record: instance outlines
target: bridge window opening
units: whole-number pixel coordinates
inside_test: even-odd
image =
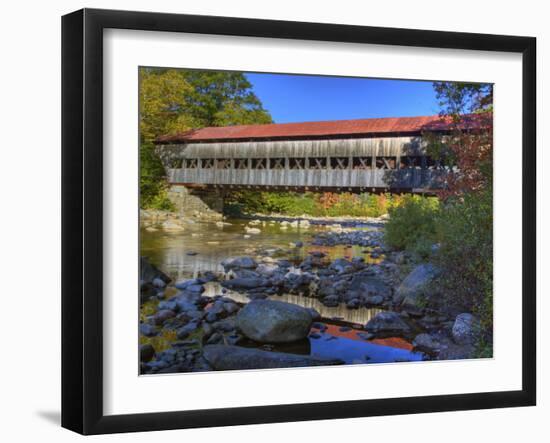
[[[353,160],[353,166],[352,164],[353,169],[357,169],[361,170],[370,169],[372,168],[372,157],[353,157],[352,162]]]
[[[317,157],[311,157],[313,158],[309,158],[309,168],[311,169],[320,170],[327,169],[327,158],[325,157],[315,158]]]
[[[183,167],[189,169],[197,169],[198,165],[198,160],[196,159],[185,159],[183,162]]]
[[[303,158],[290,158],[289,161],[289,168],[292,169],[296,170],[297,169],[304,169],[305,161],[305,159]]]
[[[406,168],[415,169],[420,169],[422,164],[421,160],[421,156],[402,156],[400,159],[400,168],[403,169],[408,169]]]
[[[330,165],[331,169],[342,170],[347,169],[349,164],[349,159],[346,157],[331,157],[330,160]]]
[[[263,158],[259,158],[261,159],[252,159],[252,169],[266,169],[267,165],[267,159]]]
[[[214,159],[202,159],[202,166],[201,164],[202,169],[213,169],[214,167]]]
[[[231,159],[217,159],[216,162],[216,168],[219,169],[230,169],[231,167]]]
[[[248,159],[236,159],[235,162],[235,168],[241,170],[249,169],[248,168]]]
[[[283,158],[272,158],[270,162],[270,168],[280,170],[285,168],[285,159]]]
[[[396,157],[376,157],[376,168],[379,169],[395,169],[396,167]]]

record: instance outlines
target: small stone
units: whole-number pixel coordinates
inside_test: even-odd
[[[147,323],[140,323],[139,328],[140,333],[144,336],[147,337],[151,337],[156,335],[157,333],[154,327],[154,326],[151,325]]]
[[[159,311],[153,316],[153,320],[156,325],[160,325],[164,323],[167,320],[176,316],[176,314],[173,310],[164,309]]]
[[[197,323],[191,322],[177,330],[177,338],[181,340],[187,338],[190,334],[196,330],[198,326]]]

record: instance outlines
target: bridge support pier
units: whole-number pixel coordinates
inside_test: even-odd
[[[170,185],[168,192],[168,197],[175,207],[178,214],[183,217],[192,217],[207,220],[218,220],[222,218],[224,202],[224,196],[222,190],[208,189],[190,189],[183,185]]]

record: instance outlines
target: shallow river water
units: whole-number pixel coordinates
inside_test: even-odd
[[[314,234],[327,231],[328,226],[312,225],[306,229],[288,226],[281,229],[281,224],[266,221],[254,226],[262,231],[258,234],[246,234],[245,227],[250,220],[230,219],[227,225],[219,226],[213,223],[190,223],[182,232],[150,231],[142,229],[140,234],[141,255],[148,257],[151,262],[176,281],[196,277],[199,273],[207,271],[223,273],[221,262],[228,257],[261,254],[299,262],[312,251],[323,251],[331,259],[361,256],[368,262],[375,263],[384,258],[371,258],[367,247],[355,246],[312,246],[310,242]],[[272,350],[343,359],[347,364],[422,360],[422,354],[412,351],[412,345],[403,339],[393,338],[366,341],[357,333],[365,332],[361,328],[381,310],[376,308],[347,309],[343,304],[336,307],[326,307],[315,298],[294,294],[271,295],[271,298],[315,309],[319,312],[326,329],[323,334],[315,334],[314,327],[312,336],[302,342],[289,345],[271,346]],[[219,283],[212,282],[205,285],[205,296],[221,295],[221,287]],[[243,305],[249,301],[247,295],[228,290],[224,295]],[[165,344],[156,340],[156,348],[168,346],[174,337],[168,335]],[[294,242],[303,242],[304,246],[299,248],[294,246]],[[374,229],[366,225],[356,229]]]

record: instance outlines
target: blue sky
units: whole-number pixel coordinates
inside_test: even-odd
[[[277,123],[365,118],[409,116],[434,115],[440,112],[431,82],[335,77],[271,74],[245,73],[252,84],[254,91]]]

